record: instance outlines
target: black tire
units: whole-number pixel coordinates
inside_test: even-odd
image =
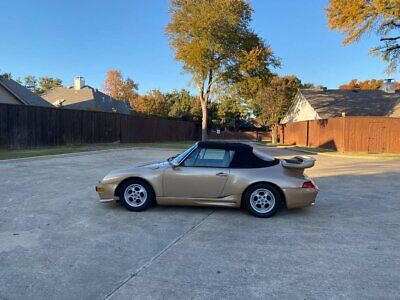
[[[155,196],[154,192],[152,188],[146,181],[139,179],[132,179],[123,183],[119,188],[119,194],[118,192],[119,199],[125,208],[131,211],[141,211],[145,210],[155,203]],[[135,191],[138,194],[134,195]],[[140,188],[141,186],[144,190],[144,191]],[[143,199],[145,194],[147,196]],[[127,194],[130,197],[126,197]]]
[[[270,184],[265,183],[261,183],[253,186],[248,189],[244,195],[244,205],[251,214],[257,217],[266,218],[272,217],[279,209],[281,205],[282,201],[282,197],[280,191],[274,186]],[[258,190],[261,194],[260,195],[266,197],[263,199],[259,200],[262,201],[266,204],[255,204],[253,200],[253,206],[251,200],[252,194]],[[268,191],[262,195],[262,190]],[[258,195],[257,198],[253,197],[254,199],[258,199]],[[265,213],[260,211],[265,210]],[[273,196],[272,198],[271,193]]]

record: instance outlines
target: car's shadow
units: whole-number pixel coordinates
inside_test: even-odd
[[[125,209],[121,203],[116,201],[117,202],[105,203],[98,203],[102,210],[106,210],[116,212],[121,212],[130,213],[134,215],[139,214],[150,215],[162,213],[163,214],[175,214],[181,212],[187,214],[201,214],[201,215],[213,213],[224,215],[245,216],[254,217],[244,208],[219,207],[203,206],[188,206],[172,205],[168,206],[160,205],[155,205],[147,210],[140,212],[132,212]],[[312,216],[315,209],[316,208],[310,207],[295,209],[288,209],[285,207],[281,207],[279,211],[272,217],[274,218],[287,217],[291,216],[296,217]]]

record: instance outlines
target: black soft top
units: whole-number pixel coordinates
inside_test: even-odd
[[[207,148],[218,149],[231,150],[252,151],[253,147],[247,144],[235,142],[227,142],[207,141],[199,141],[197,144],[198,148]]]
[[[197,143],[197,148],[204,148],[221,149],[230,151],[231,150],[236,151],[229,167],[232,168],[261,168],[273,166],[279,164],[279,159],[265,160],[261,158],[253,153],[253,147],[247,144],[234,142],[227,142],[205,141],[201,141]]]

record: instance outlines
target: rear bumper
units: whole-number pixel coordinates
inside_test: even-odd
[[[292,208],[298,208],[310,206],[315,204],[316,197],[319,191],[317,188],[290,188],[286,189],[282,189],[286,200],[286,204],[287,208],[291,209]]]
[[[103,184],[102,182],[98,182],[100,183],[95,187],[95,189],[99,196],[100,200],[100,202],[109,202],[113,201],[118,200],[118,197],[113,194],[115,194],[116,184]]]

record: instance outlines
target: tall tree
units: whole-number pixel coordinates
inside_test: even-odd
[[[358,41],[363,34],[374,33],[380,36],[381,44],[371,49],[371,54],[380,54],[384,61],[389,62],[388,71],[395,71],[400,61],[400,0],[371,0],[367,1],[359,0],[329,0],[329,7],[326,8],[330,28],[335,29],[345,34],[344,45]]]
[[[40,77],[38,80],[35,76],[31,75],[28,75],[24,77],[24,85],[33,92],[40,95],[49,90],[56,87],[62,86],[62,80],[58,78],[52,77]],[[21,83],[20,81],[17,83]]]
[[[259,90],[254,105],[254,113],[258,121],[263,125],[270,127],[272,132],[272,142],[277,143],[277,131],[279,122],[292,103],[299,88],[301,88],[301,81],[295,76],[287,76],[283,77],[275,76],[271,80],[270,84]]]
[[[134,82],[131,78],[124,79],[120,70],[108,70],[107,75],[102,88],[105,93],[118,100],[123,100],[131,102],[138,96],[138,84]]]
[[[170,0],[170,6],[171,20],[166,29],[166,33],[170,39],[170,44],[175,51],[175,59],[182,62],[184,71],[191,73],[193,82],[198,89],[200,102],[202,110],[202,140],[207,139],[207,119],[211,101],[215,86],[223,82],[231,84],[241,82],[254,84],[254,81],[247,81],[248,77],[263,80],[270,76],[269,66],[278,65],[278,61],[274,56],[271,50],[249,27],[253,10],[245,0],[199,0],[195,1],[187,0]]]
[[[48,77],[43,77],[39,78],[39,87],[36,91],[38,94],[42,94],[49,90],[54,88],[57,87],[61,87],[62,85],[62,80],[58,78]]]
[[[31,91],[36,92],[38,87],[38,81],[36,77],[32,75],[28,75],[24,77],[24,83],[25,87],[26,87],[31,90]]]

